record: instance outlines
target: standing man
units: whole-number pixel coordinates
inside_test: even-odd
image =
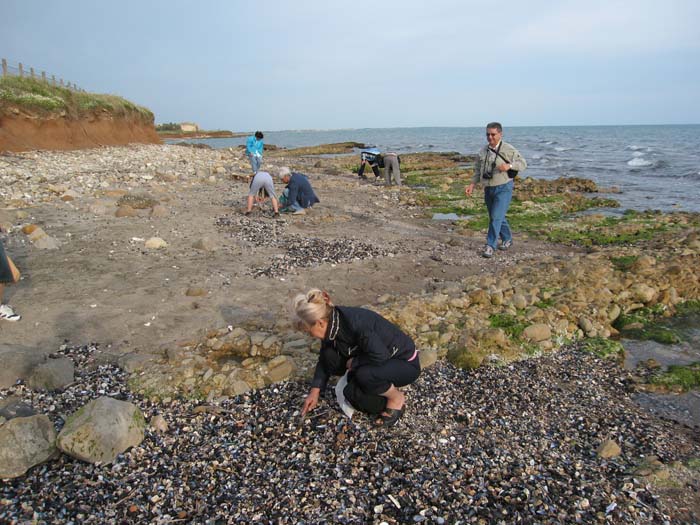
[[[261,165],[264,146],[263,140],[264,136],[262,132],[256,130],[255,134],[248,137],[246,143],[246,154],[248,157],[254,174],[257,173]]]
[[[475,184],[481,182],[484,186],[484,197],[489,216],[489,224],[486,244],[482,253],[483,257],[489,258],[493,256],[495,249],[507,250],[513,245],[512,234],[506,216],[511,201],[514,185],[514,178],[527,167],[526,161],[514,147],[502,140],[502,125],[497,122],[492,122],[486,125],[486,134],[488,145],[483,147],[480,151],[477,158],[472,183],[465,187],[465,194],[471,197]],[[501,244],[497,246],[497,241],[500,236]]]
[[[316,203],[320,202],[313,189],[307,177],[301,173],[293,172],[287,167],[281,167],[278,172],[281,180],[286,186],[283,195],[284,205],[283,212],[291,212],[295,214],[306,214],[305,209],[309,208]]]

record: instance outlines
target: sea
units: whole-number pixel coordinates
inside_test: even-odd
[[[700,212],[700,125],[630,125],[624,126],[574,126],[512,127],[504,129],[504,140],[515,146],[529,163],[525,175],[536,178],[549,179],[579,177],[594,180],[601,188],[616,188],[620,192],[610,196],[621,202],[618,213],[628,209],[638,210],[685,211]],[[290,148],[340,142],[353,141],[376,147],[383,151],[395,151],[399,153],[426,152],[458,152],[464,154],[475,154],[485,143],[485,131],[483,127],[415,127],[411,128],[380,128],[311,130],[264,131],[266,143],[281,147]],[[245,144],[245,137],[219,139],[197,139],[190,141],[205,143],[214,148],[226,148]]]

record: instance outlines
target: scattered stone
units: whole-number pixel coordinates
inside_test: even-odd
[[[136,217],[139,215],[137,210],[133,207],[126,205],[122,205],[124,206],[119,206],[115,213],[115,217],[121,218],[122,217]]]
[[[152,417],[150,421],[150,427],[159,432],[164,433],[168,431],[168,425],[165,419],[162,415],[159,414]]]
[[[190,287],[186,290],[185,295],[191,297],[198,297],[205,296],[209,293],[206,289],[199,287]]]
[[[90,402],[68,418],[57,439],[57,446],[61,451],[78,459],[92,463],[112,463],[118,455],[132,447],[140,444],[144,437],[145,420],[141,410],[131,403],[104,396]]]
[[[55,456],[57,451],[55,444],[56,434],[53,424],[46,415],[37,415],[33,416],[13,418],[0,426],[0,478],[10,479],[24,475],[31,467],[45,462]]]
[[[193,243],[193,247],[196,249],[209,252],[216,250],[217,246],[216,242],[210,238],[206,236],[204,236]]]
[[[169,244],[161,238],[157,237],[150,237],[145,243],[145,248],[153,250],[162,249],[166,248]]]
[[[36,366],[28,380],[29,387],[39,390],[48,390],[50,391],[62,389],[74,381],[74,372],[75,368],[72,360],[68,358],[57,358],[49,360]]]
[[[619,456],[622,452],[620,447],[615,441],[611,440],[606,440],[599,446],[596,452],[599,457],[606,459],[613,458]]]
[[[37,352],[36,349],[0,344],[0,363],[3,363],[0,367],[0,388],[7,388],[12,386],[19,380],[26,380],[35,366],[44,361],[44,355]]]
[[[546,324],[542,323],[536,323],[525,328],[523,332],[523,336],[527,339],[536,342],[544,341],[550,339],[551,335],[551,331],[550,327]]]

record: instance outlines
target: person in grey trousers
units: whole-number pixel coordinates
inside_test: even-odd
[[[398,154],[393,152],[388,152],[383,155],[384,163],[385,177],[385,181],[387,186],[391,185],[392,175],[396,184],[399,188],[402,185],[401,180],[400,164]]]

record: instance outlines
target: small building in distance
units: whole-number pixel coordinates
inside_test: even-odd
[[[180,130],[184,132],[195,132],[199,131],[199,128],[197,124],[189,122],[183,122],[181,123],[180,124]]]

